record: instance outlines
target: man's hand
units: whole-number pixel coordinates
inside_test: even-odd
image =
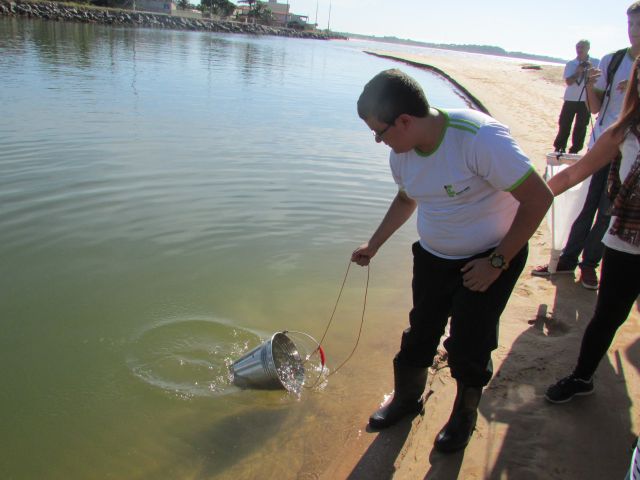
[[[502,270],[494,267],[490,264],[489,257],[485,257],[481,258],[475,259],[467,263],[461,270],[463,274],[463,285],[470,290],[474,291],[485,292],[501,274]]]
[[[370,246],[369,243],[365,243],[357,248],[352,254],[351,261],[356,263],[360,266],[367,266],[370,262],[373,257],[377,253],[377,249]]]
[[[628,79],[627,79],[620,81],[616,86],[617,91],[624,94],[626,92],[628,84]]]
[[[588,70],[587,77],[587,85],[592,86],[594,86],[599,77],[602,75],[602,71],[600,69],[596,68],[591,68]]]

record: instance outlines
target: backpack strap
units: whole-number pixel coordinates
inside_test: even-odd
[[[619,50],[614,53],[610,62],[607,69],[606,79],[607,81],[607,86],[609,86],[613,80],[613,76],[614,76],[629,48],[624,48]]]
[[[613,81],[614,76],[628,51],[628,47],[617,51],[613,55],[606,70],[606,83],[605,90],[603,95],[604,109],[602,109],[599,115],[600,119],[600,125],[602,125],[606,111],[609,105]]]

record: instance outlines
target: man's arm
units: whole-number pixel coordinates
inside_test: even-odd
[[[400,190],[392,202],[385,216],[377,229],[368,242],[358,247],[352,254],[351,260],[361,266],[367,266],[378,250],[388,239],[396,231],[409,219],[415,210],[417,205],[416,201],[407,196],[405,192]]]
[[[602,70],[593,68],[588,70],[586,83],[587,101],[591,114],[597,114],[600,110],[604,96],[604,92],[595,87],[597,81],[602,74]]]
[[[573,73],[565,78],[565,82],[567,86],[573,85],[574,84],[580,79],[581,79],[584,73],[585,69],[581,64],[579,64]]]
[[[538,227],[553,200],[553,194],[542,179],[536,172],[532,172],[522,183],[510,192],[519,203],[516,214],[508,231],[494,252],[501,255],[508,263],[521,250]],[[463,284],[471,290],[484,292],[500,276],[501,270],[491,266],[487,257],[469,261],[463,268]]]

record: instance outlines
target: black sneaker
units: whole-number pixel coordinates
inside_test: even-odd
[[[545,399],[552,403],[565,403],[569,401],[576,395],[589,395],[593,393],[594,389],[593,380],[583,380],[571,374],[548,388],[545,394]]]

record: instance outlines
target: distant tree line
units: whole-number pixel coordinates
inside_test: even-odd
[[[232,15],[236,7],[236,5],[228,0],[201,0],[200,5],[194,7],[186,0],[178,0],[177,4],[178,8],[195,8],[205,12],[209,12],[213,14],[225,17]]]

